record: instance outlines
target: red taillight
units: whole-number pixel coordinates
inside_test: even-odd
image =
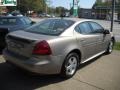
[[[43,40],[45,41],[42,41],[36,44],[32,53],[34,54],[43,55],[50,55],[52,53],[49,45],[47,42],[48,41]]]

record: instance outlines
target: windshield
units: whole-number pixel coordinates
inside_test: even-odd
[[[16,25],[17,23],[17,19],[13,18],[0,18],[0,25]]]
[[[34,25],[26,30],[26,31],[34,33],[42,34],[49,35],[57,35],[61,34],[64,30],[71,26],[74,22],[70,20],[66,20],[56,19],[47,19],[49,20],[44,20],[39,23]]]

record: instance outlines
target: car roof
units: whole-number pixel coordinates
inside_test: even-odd
[[[55,19],[51,18],[49,19],[52,20],[62,20],[69,21],[78,22],[91,21],[93,21],[89,19],[85,19],[75,18],[53,18]]]
[[[69,21],[75,21],[71,19],[66,19],[56,18],[52,19],[54,18],[50,18],[46,20],[58,20]]]
[[[80,22],[87,21],[93,21],[89,19],[87,19],[75,18],[64,18],[68,20],[74,20],[72,21],[77,22],[82,21]]]

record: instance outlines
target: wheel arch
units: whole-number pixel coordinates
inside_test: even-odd
[[[79,49],[74,49],[72,50],[68,53],[66,57],[71,53],[76,53],[79,57],[79,61],[78,61],[80,65],[82,53],[81,52]]]
[[[81,51],[78,49],[74,49],[72,50],[67,54],[65,58],[66,59],[68,56],[69,58],[69,55],[73,53],[78,55],[79,61],[78,62],[77,69],[79,67],[81,59]],[[72,77],[75,73],[71,76],[66,77],[65,74],[65,67],[64,66],[66,62],[66,60],[64,60],[63,64],[61,68],[61,73],[59,74],[63,77],[68,78]]]

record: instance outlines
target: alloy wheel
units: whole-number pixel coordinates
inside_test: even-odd
[[[70,57],[68,61],[68,63],[67,61],[65,68],[66,66],[66,74],[69,75],[73,75],[75,73],[77,66],[77,58],[75,57]]]

